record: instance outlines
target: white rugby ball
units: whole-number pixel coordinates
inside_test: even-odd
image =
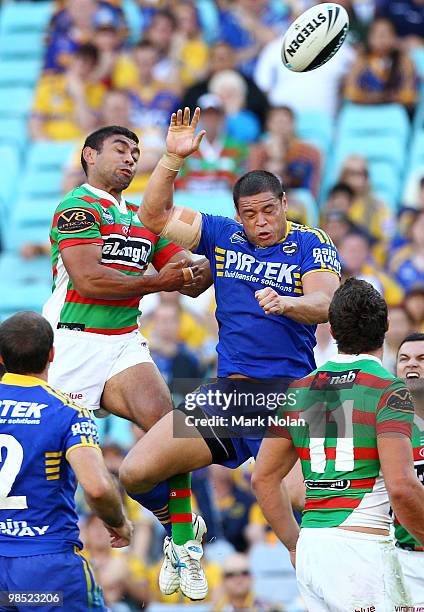
[[[334,56],[343,43],[347,35],[349,27],[349,17],[344,7],[334,3],[323,3],[314,6],[303,13],[293,22],[284,36],[281,54],[284,65],[289,69],[296,72],[304,72],[312,70],[321,66]]]

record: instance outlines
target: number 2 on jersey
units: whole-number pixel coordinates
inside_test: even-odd
[[[26,496],[8,496],[21,468],[23,460],[23,447],[14,437],[8,434],[0,434],[0,510],[18,510],[27,508],[27,500]],[[5,458],[3,460],[3,452],[6,452]]]

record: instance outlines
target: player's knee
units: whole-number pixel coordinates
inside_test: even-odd
[[[119,479],[126,491],[130,493],[143,493],[149,491],[157,484],[155,478],[154,474],[149,472],[148,467],[145,462],[141,463],[132,461],[131,459],[125,459],[122,464],[119,471]]]

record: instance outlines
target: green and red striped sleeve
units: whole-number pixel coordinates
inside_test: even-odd
[[[52,235],[56,240],[60,250],[72,246],[83,244],[94,244],[103,245],[103,241],[100,228],[101,224],[101,212],[99,209],[100,205],[95,200],[89,196],[79,198],[75,197],[65,199],[58,207],[54,216],[52,230]]]
[[[410,439],[412,436],[412,428],[414,416],[414,404],[411,396],[403,381],[396,378],[382,394],[377,407],[376,416],[376,432],[378,436],[387,433],[393,433],[407,435]]]
[[[152,263],[155,268],[158,272],[164,267],[175,254],[184,250],[183,248],[165,239],[160,237],[155,246],[154,254],[152,259]]]

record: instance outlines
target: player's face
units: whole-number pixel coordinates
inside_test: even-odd
[[[282,200],[271,192],[266,192],[255,195],[240,197],[238,203],[238,213],[239,217],[249,241],[261,247],[267,247],[275,244],[282,239],[286,230],[286,223],[287,201],[284,195]]]
[[[424,341],[405,342],[400,349],[397,360],[397,375],[405,380],[407,387],[412,391],[424,390]]]
[[[114,135],[104,140],[102,151],[97,153],[95,166],[97,175],[103,179],[106,184],[112,184],[115,189],[121,191],[125,190],[131,182],[136,172],[140,151],[135,142],[122,135]]]

